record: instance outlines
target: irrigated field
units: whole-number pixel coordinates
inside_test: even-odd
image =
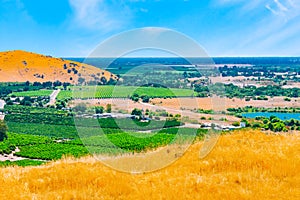
[[[178,127],[184,124],[175,119],[163,121],[152,120],[151,122],[145,122],[124,118],[119,119],[107,118],[92,119],[90,118],[78,118],[75,123],[73,118],[67,111],[60,111],[53,108],[41,108],[15,105],[9,106],[5,106],[6,115],[5,118],[9,131],[8,138],[0,143],[0,154],[14,154],[11,156],[18,156],[17,159],[36,159],[44,161],[61,159],[64,156],[71,156],[78,157],[85,156],[91,153],[114,155],[124,153],[129,153],[142,152],[159,148],[173,142],[179,142],[193,140],[196,134],[201,140],[208,130]],[[0,165],[25,165],[25,161],[22,163],[0,163]],[[12,160],[7,155],[3,155],[1,161]],[[178,130],[183,133],[179,139],[175,137]],[[161,130],[155,134],[150,131]],[[141,133],[136,131],[149,131],[146,133]],[[31,163],[35,165],[41,163]]]
[[[199,152],[202,142],[194,144],[183,157],[171,166],[153,173],[134,175],[119,172],[107,167],[91,158],[71,159],[66,159],[37,167],[9,167],[0,169],[1,199],[110,199],[138,199],[142,197],[146,199],[300,199],[300,134],[278,135],[268,135],[252,130],[244,130],[221,136],[219,142],[210,154],[205,159],[199,159]],[[118,162],[118,159],[128,159],[124,158],[114,158],[111,162]]]
[[[67,91],[61,91],[56,99],[64,99],[73,97],[78,98],[113,98],[111,97],[118,98],[125,98],[129,97],[135,93],[139,95],[146,95],[153,98],[156,97],[190,97],[195,94],[193,90],[186,89],[166,88],[143,87],[123,86],[87,86],[83,87],[71,87],[71,90]]]
[[[30,91],[18,92],[14,92],[10,95],[12,96],[21,97],[27,96],[32,97],[47,96],[51,96],[49,95],[54,91],[50,90],[39,90],[35,91]]]

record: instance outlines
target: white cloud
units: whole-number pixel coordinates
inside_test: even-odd
[[[74,17],[73,17],[75,21],[73,23],[82,27],[90,29],[100,30],[104,32],[107,32],[120,29],[126,24],[130,17],[130,11],[128,7],[120,2],[113,2],[109,4],[104,0],[68,0],[74,12]]]
[[[280,13],[273,9],[270,5],[271,4],[267,4],[265,5],[266,9],[267,9],[273,13],[275,15],[280,15]]]
[[[260,54],[260,52],[280,52],[279,46],[283,45],[286,41],[299,36],[297,36],[300,30],[298,22],[300,18],[300,4],[295,0],[254,0],[250,1],[242,0],[217,0],[221,6],[235,6],[233,10],[229,11],[234,15],[238,13],[240,17],[246,17],[248,20],[250,16],[253,17],[253,21],[247,30],[235,32],[237,33],[232,35],[239,39],[234,48],[228,50],[227,54],[235,54],[237,50],[239,50],[247,52],[252,50],[254,54]],[[231,41],[237,41],[233,36]],[[265,12],[267,10],[270,12]],[[260,16],[259,18],[255,16]]]
[[[274,14],[274,15],[284,19],[286,23],[291,20],[300,15],[300,6],[293,1],[295,0],[271,0],[273,1],[269,1],[265,6],[266,10],[267,9]]]
[[[269,3],[268,3],[264,6],[275,15],[282,16],[282,17],[286,17],[288,15],[288,11],[291,9],[282,4],[283,3],[278,0],[273,0],[273,2]]]
[[[274,0],[275,4],[276,4],[280,11],[285,12],[289,10],[278,0]]]

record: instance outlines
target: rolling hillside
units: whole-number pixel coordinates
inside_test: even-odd
[[[17,51],[0,52],[0,82],[23,82],[28,81],[33,82],[37,81],[38,82],[55,81],[68,82],[73,84],[79,81],[95,81],[99,82],[105,79],[101,78],[104,77],[107,81],[111,78],[116,79],[117,77],[109,72],[92,66],[76,62],[66,60],[59,58],[55,58],[48,56],[37,54],[29,52],[17,50]]]
[[[277,135],[264,133],[254,130],[240,130],[220,137],[219,141],[211,153],[205,159],[199,159],[199,152],[202,142],[198,142],[191,147],[182,158],[172,165],[156,172],[134,175],[115,171],[96,161],[92,158],[82,158],[78,160],[70,159],[61,160],[37,167],[14,167],[0,168],[0,199],[7,199],[133,199],[171,199],[296,199],[300,198],[300,138],[298,133]],[[118,162],[118,158],[113,158],[112,162]]]

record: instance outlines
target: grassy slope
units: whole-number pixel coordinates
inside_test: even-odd
[[[233,134],[221,136],[220,140],[209,156],[202,160],[198,159],[201,143],[194,144],[184,156],[171,166],[153,173],[138,175],[131,175],[115,171],[90,158],[83,158],[78,161],[70,159],[55,162],[44,166],[23,168],[17,167],[0,168],[1,199],[17,199],[21,198],[54,199],[60,198],[65,199],[135,199],[143,198],[148,199],[254,199],[300,199],[300,134],[280,135],[268,135],[252,130],[245,131],[237,131]]]
[[[33,82],[38,81],[36,82],[54,81],[58,80],[64,82],[77,83],[79,76],[83,78],[88,81],[90,80],[94,80],[94,77],[98,77],[99,79],[104,75],[108,81],[111,76],[110,72],[88,65],[80,63],[42,55],[24,51],[17,50],[17,51],[0,52],[0,82],[23,82],[28,81]],[[77,70],[77,73],[74,73],[73,68]],[[117,76],[112,75],[113,79]],[[65,70],[64,65],[67,65]]]

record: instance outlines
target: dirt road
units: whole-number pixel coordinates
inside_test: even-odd
[[[4,109],[5,104],[6,104],[4,100],[0,100],[0,109]],[[3,114],[1,113],[0,113],[0,120],[4,120],[5,114],[4,116],[4,112]]]
[[[56,98],[60,91],[60,89],[56,90],[54,90],[50,96],[50,100],[48,104],[49,105],[55,105],[56,101]]]

